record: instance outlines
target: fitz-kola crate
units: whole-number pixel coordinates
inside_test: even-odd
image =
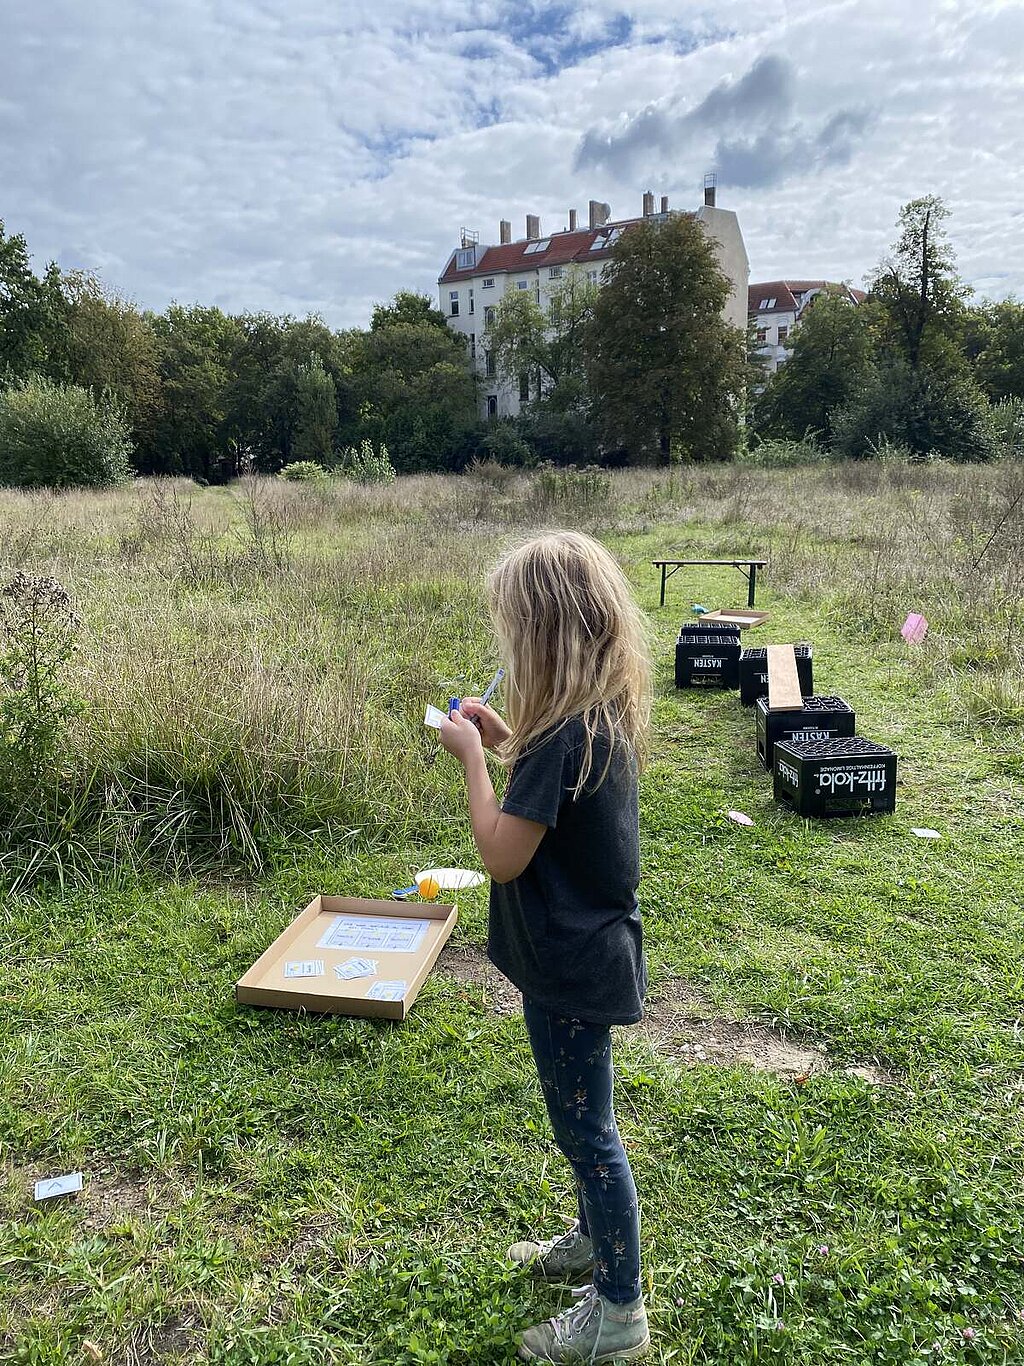
[[[695,622],[684,622],[679,631],[679,638],[701,635],[712,635],[718,638],[726,638],[737,641],[740,639],[740,628],[734,624],[712,622],[706,623],[698,621]]]
[[[741,649],[738,636],[734,638],[726,635],[705,633],[697,635],[681,634],[676,643],[675,666],[675,683],[677,688],[713,688],[735,690],[738,686],[738,672]]]
[[[858,736],[852,736],[816,742],[778,741],[774,749],[774,796],[776,801],[792,806],[797,814],[808,817],[823,817],[894,811],[895,804],[898,758],[891,749]]]
[[[768,696],[768,674],[767,647],[743,648],[740,656],[739,673],[740,701],[746,705],[753,705],[759,698]],[[813,694],[813,671],[812,648],[808,643],[794,646],[798,679],[802,695],[806,697]]]
[[[853,710],[844,700],[836,696],[809,696],[804,698],[802,709],[770,711],[767,698],[759,698],[755,704],[757,754],[767,771],[773,771],[773,748],[779,741],[816,742],[855,735],[856,718]]]

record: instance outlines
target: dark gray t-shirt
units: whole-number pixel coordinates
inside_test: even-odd
[[[513,765],[501,810],[549,826],[527,868],[508,884],[491,884],[488,949],[490,959],[530,1000],[559,1015],[600,1024],[627,1024],[641,1019],[646,983],[640,914],[636,894],[639,878],[638,793],[635,761],[622,745],[615,746],[607,776],[596,786],[608,758],[609,740],[595,736],[592,772],[578,800],[573,797],[583,756],[585,734],[582,719],[574,718],[535,745]]]

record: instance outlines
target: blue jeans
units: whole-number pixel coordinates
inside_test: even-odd
[[[524,1017],[555,1140],[572,1167],[576,1178],[581,1231],[593,1240],[595,1261],[594,1282],[601,1294],[615,1303],[629,1303],[640,1296],[639,1215],[636,1188],[616,1124],[613,1105],[613,1071],[610,1027],[557,1016],[524,997]]]

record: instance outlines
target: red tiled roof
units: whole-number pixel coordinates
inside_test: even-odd
[[[594,242],[614,229],[626,229],[644,219],[636,218],[605,223],[601,228],[551,234],[545,252],[526,252],[533,242],[527,238],[513,243],[485,247],[475,266],[461,270],[455,269],[456,255],[454,251],[439,279],[439,284],[463,282],[481,274],[492,275],[504,273],[533,270],[542,267],[601,260],[610,255],[612,248],[606,245],[592,250]]]
[[[761,312],[761,300],[774,299],[773,312],[800,311],[801,303],[796,296],[803,295],[812,290],[820,290],[827,287],[846,291],[857,303],[863,303],[867,296],[865,292],[840,283],[823,280],[785,280],[749,284],[748,292],[748,313],[755,314]]]

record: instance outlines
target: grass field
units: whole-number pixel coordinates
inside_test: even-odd
[[[650,1021],[617,1035],[618,1111],[641,1193],[654,1363],[1024,1363],[1024,786],[1021,616],[1024,552],[1020,465],[968,470],[881,464],[774,472],[747,470],[521,476],[498,470],[323,492],[259,482],[225,491],[162,483],[78,497],[0,496],[0,560],[11,569],[54,576],[70,590],[83,624],[65,690],[83,705],[65,717],[49,767],[4,796],[0,996],[0,1360],[27,1364],[216,1362],[220,1366],[510,1362],[518,1329],[566,1302],[564,1287],[538,1288],[505,1268],[505,1247],[529,1230],[554,1231],[571,1211],[569,1170],[552,1149],[515,999],[485,967],[486,889],[463,894],[453,943],[403,1026],[235,1008],[232,983],[317,890],[385,896],[427,863],[475,861],[456,767],[422,729],[423,704],[485,683],[496,664],[481,607],[480,574],[511,534],[558,523],[596,531],[620,556],[651,619],[658,680],[651,762],[642,782],[643,905],[652,978]],[[773,614],[757,640],[812,640],[817,691],[845,696],[865,733],[902,755],[895,816],[809,824],[777,808],[755,754],[752,716],[733,695],[676,693],[670,646],[691,602],[740,604],[744,584],[731,569],[679,574],[661,611],[651,556],[758,554],[770,559],[758,603]],[[42,1211],[31,1205],[33,1179],[78,1168],[86,1179],[78,1201]],[[897,629],[912,608],[933,622],[923,647],[905,647]],[[910,826],[936,827],[940,841],[917,840]]]

